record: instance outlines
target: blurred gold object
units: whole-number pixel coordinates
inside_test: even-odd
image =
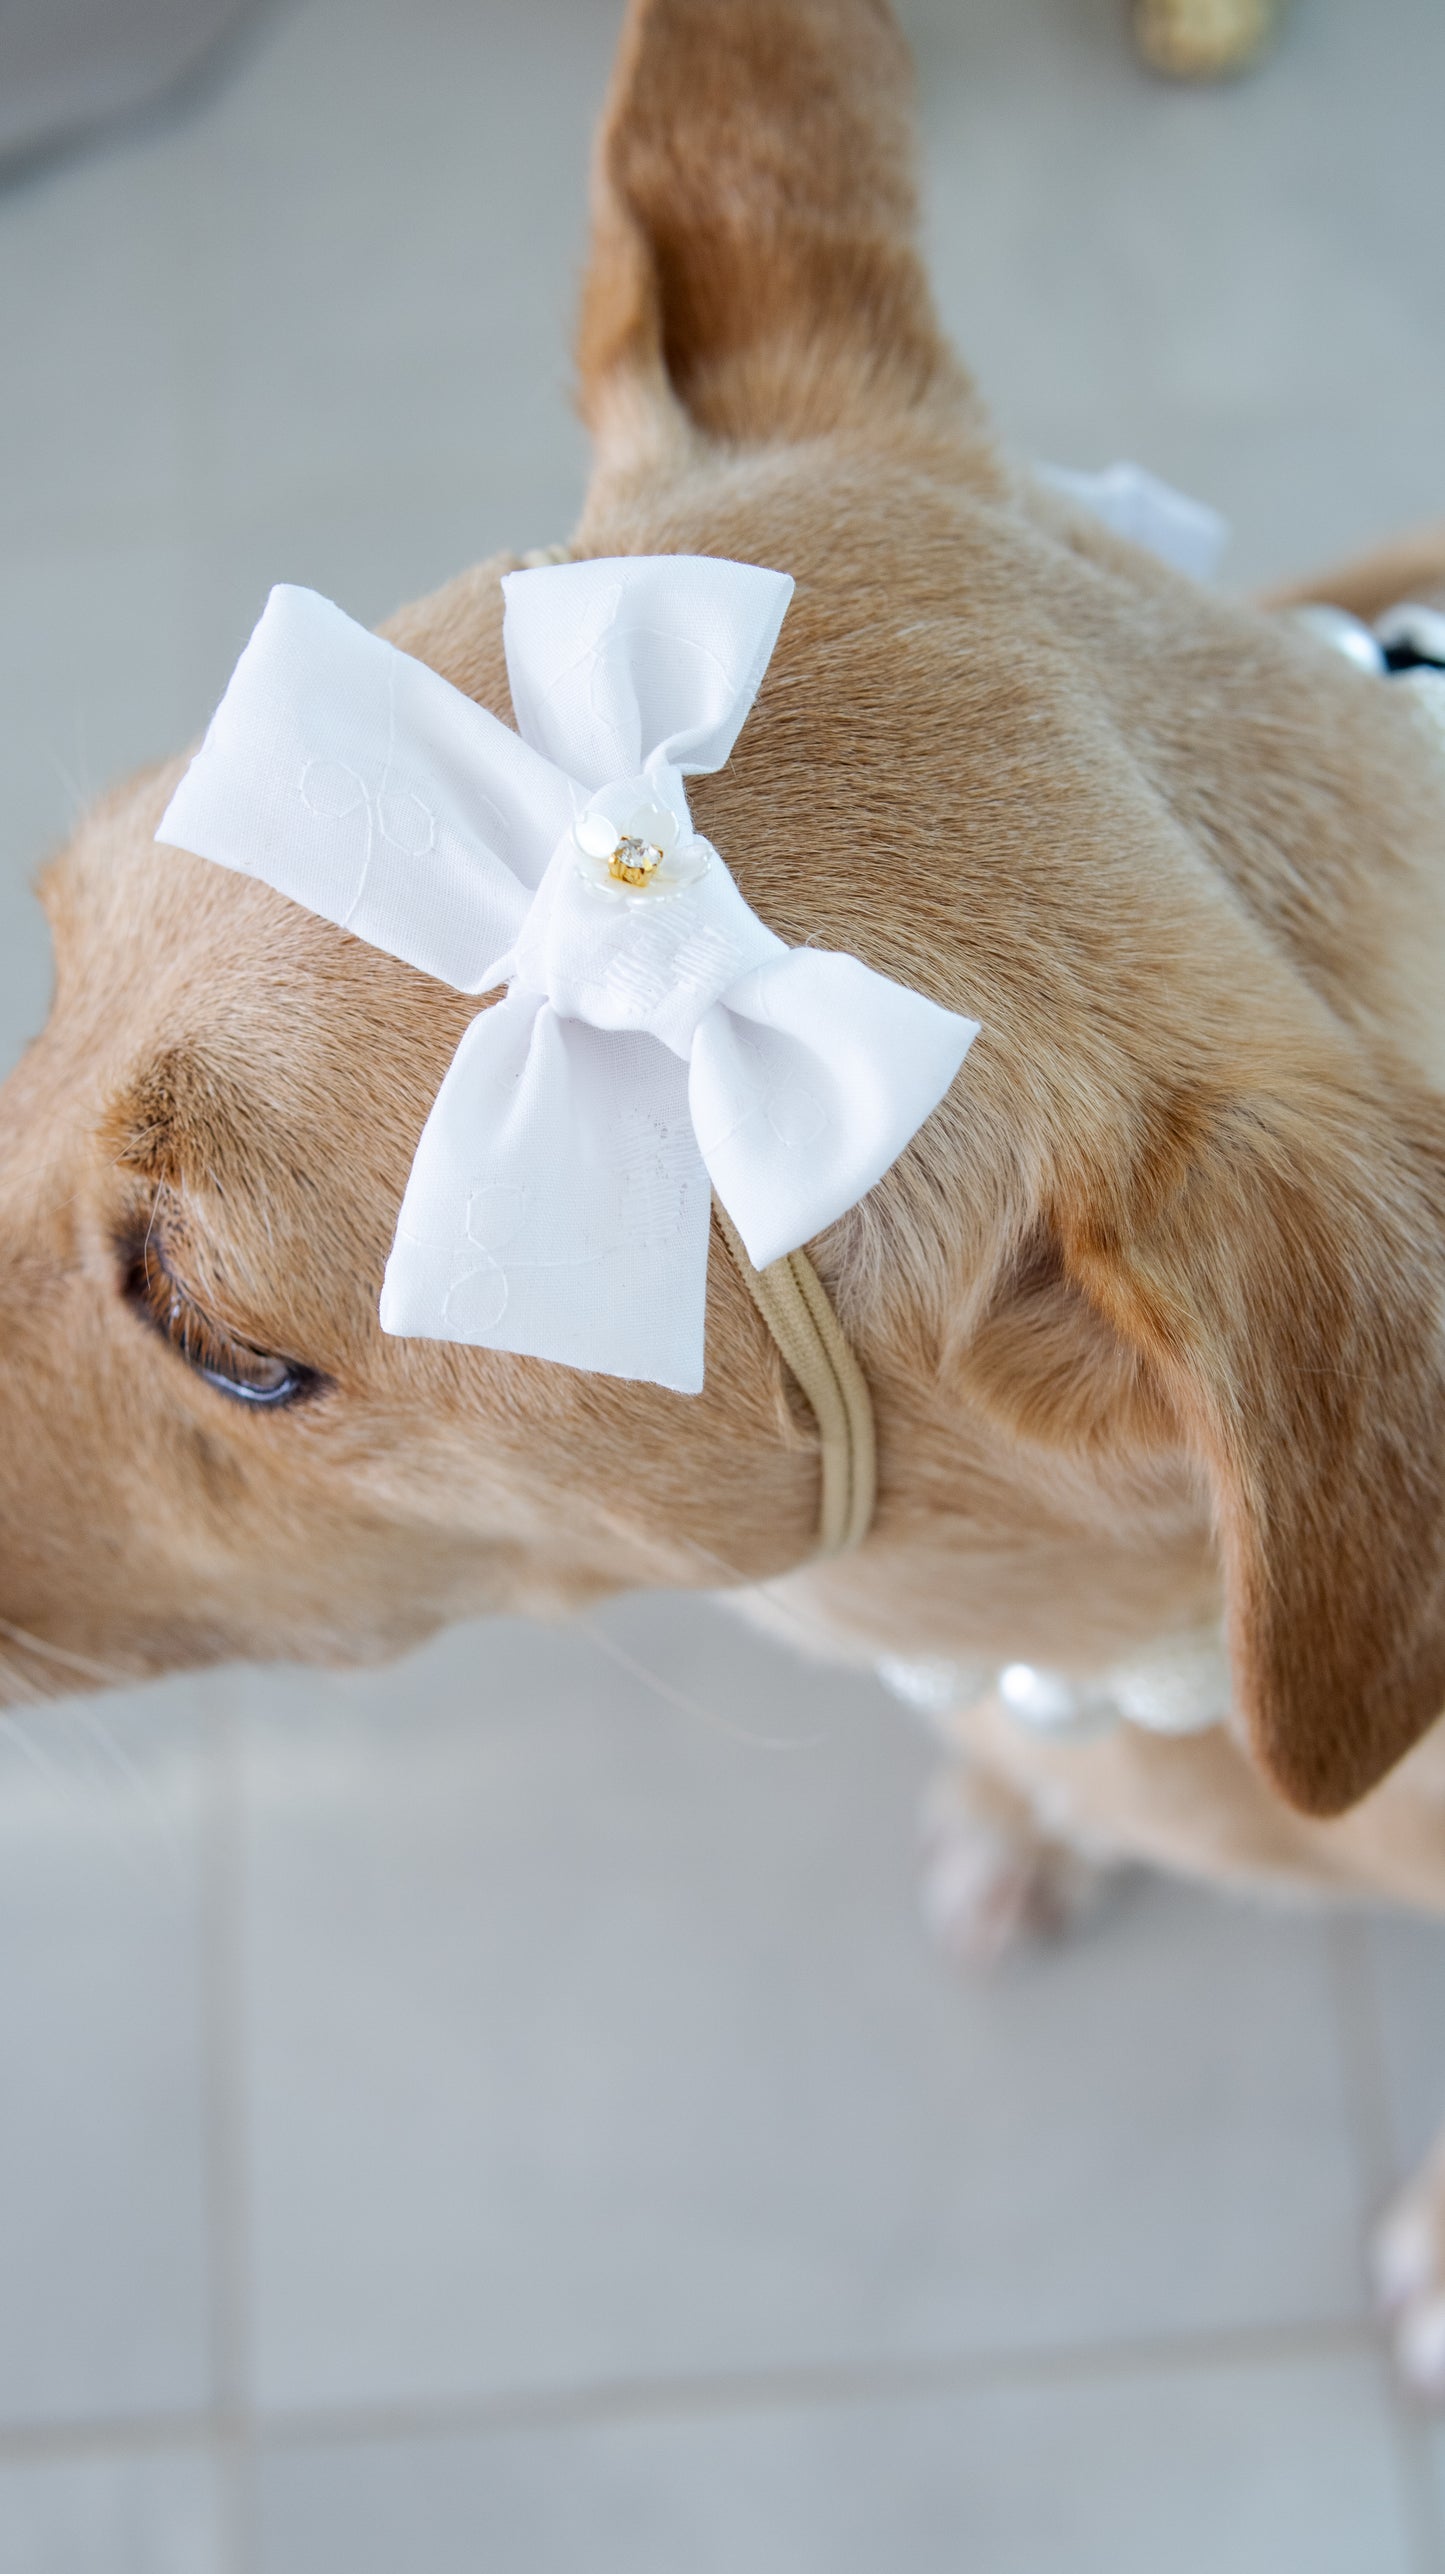
[[[1175,78],[1206,79],[1243,71],[1258,59],[1283,18],[1285,0],[1134,0],[1134,30],[1139,51],[1152,68]]]

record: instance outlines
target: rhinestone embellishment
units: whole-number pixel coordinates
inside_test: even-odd
[[[644,804],[620,817],[597,807],[579,816],[572,831],[581,856],[580,873],[596,889],[613,890],[628,898],[673,892],[704,874],[708,863],[705,843],[685,835],[676,816],[662,804]]]

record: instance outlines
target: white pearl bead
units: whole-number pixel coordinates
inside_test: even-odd
[[[1329,603],[1315,602],[1294,610],[1296,620],[1308,628],[1321,642],[1329,645],[1363,670],[1377,674],[1384,670],[1384,659],[1380,644],[1367,626],[1348,612]]]
[[[574,837],[585,854],[597,858],[610,858],[617,847],[622,835],[616,825],[602,812],[592,811],[582,815],[574,823]]]
[[[673,847],[678,837],[679,827],[676,818],[670,810],[660,805],[649,804],[639,807],[631,816],[627,826],[629,833],[666,855]]]
[[[1078,1693],[1062,1675],[1022,1664],[1011,1664],[1001,1671],[998,1681],[999,1694],[1012,1713],[1024,1722],[1045,1731],[1073,1726],[1081,1713]]]

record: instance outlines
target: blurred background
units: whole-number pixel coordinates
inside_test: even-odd
[[[1258,1908],[1135,1880],[1075,1940],[968,1983],[931,1949],[916,1915],[916,1809],[931,1756],[912,1720],[866,1683],[804,1668],[702,1605],[640,1600],[566,1632],[472,1628],[365,1680],[244,1672],[9,1717],[0,1727],[0,2574],[1159,2574],[1445,2574],[1445,2438],[1398,2398],[1370,2320],[1361,2251],[1370,2215],[1445,2112],[1445,1932]],[[200,728],[274,578],[312,583],[371,620],[488,550],[565,536],[586,465],[567,390],[589,136],[619,15],[610,0],[154,0],[146,60],[114,43],[121,10],[75,0],[70,78],[44,90],[59,0],[0,5],[0,744],[0,1048],[8,1064],[45,1013],[49,965],[31,873],[94,789]],[[944,313],[1015,442],[1070,465],[1131,455],[1230,514],[1237,584],[1286,573],[1445,507],[1445,343],[1437,201],[1445,19],[1438,0],[1298,0],[1277,48],[1246,83],[1187,91],[1141,71],[1115,0],[903,0],[921,71],[930,247]]]

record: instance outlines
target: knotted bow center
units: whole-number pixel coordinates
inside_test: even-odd
[[[557,844],[505,970],[522,988],[542,994],[559,1014],[603,1030],[649,1033],[686,1061],[701,1020],[740,977],[787,954],[784,944],[754,916],[706,840],[695,834],[679,772],[659,763],[646,773],[596,791]]]

